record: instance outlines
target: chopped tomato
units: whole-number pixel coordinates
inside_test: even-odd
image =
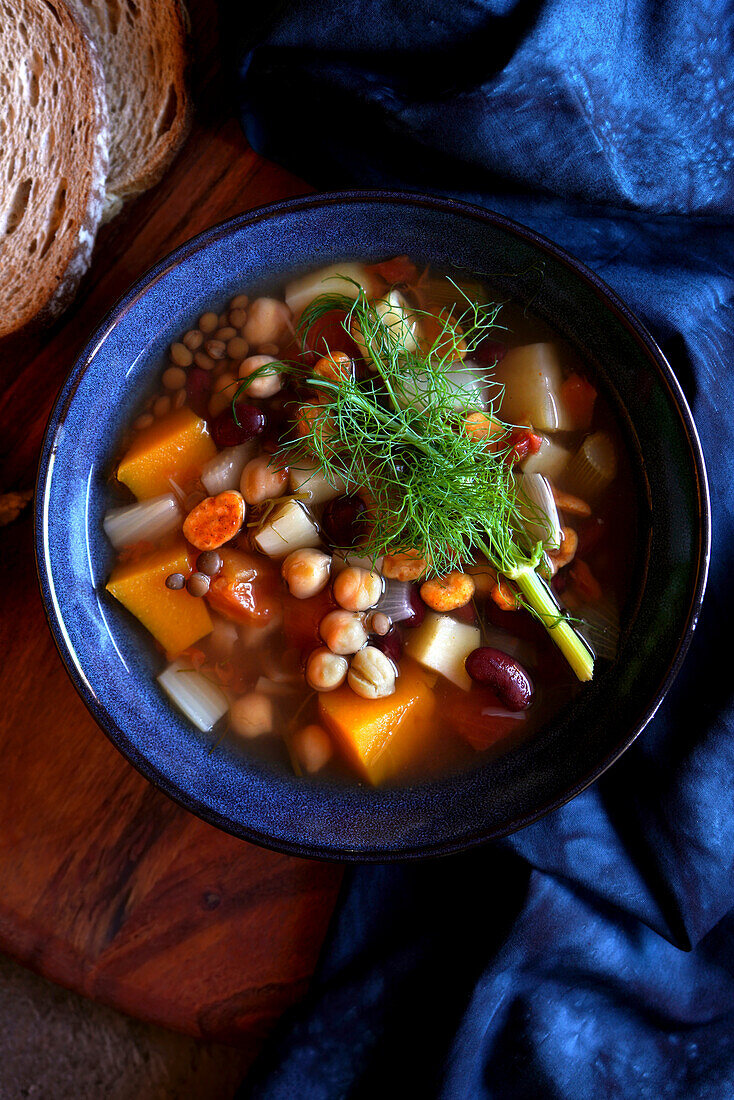
[[[332,353],[339,352],[345,353],[349,358],[357,358],[360,354],[357,346],[345,330],[344,325],[346,318],[346,312],[339,310],[333,310],[316,321],[308,331],[305,341],[304,358],[311,364],[317,360]]]
[[[566,378],[561,387],[560,394],[562,402],[576,430],[588,429],[591,425],[597,392],[594,387],[579,374],[573,373]]]
[[[284,631],[288,646],[303,651],[309,651],[322,643],[319,633],[319,625],[326,614],[336,606],[328,587],[315,596],[305,599],[299,599],[288,594],[283,595]]]
[[[206,658],[204,651],[197,647],[190,647],[180,654],[181,657],[188,659],[194,669],[198,670],[204,665]]]
[[[477,751],[483,751],[522,732],[525,724],[522,719],[512,718],[483,713],[484,710],[505,710],[502,703],[489,689],[475,685],[468,692],[448,684],[442,688],[439,698],[440,713],[450,731],[467,742]]]
[[[511,431],[508,442],[509,446],[508,461],[513,464],[523,460],[530,454],[537,454],[542,444],[541,436],[526,428],[516,428]],[[504,448],[507,444],[503,442],[497,445]]]
[[[212,581],[206,598],[212,608],[220,612],[233,621],[263,626],[276,614],[280,612],[280,586],[278,574],[272,563],[245,552],[224,547],[218,551],[224,562],[221,571]]]
[[[401,285],[415,283],[418,273],[417,266],[407,256],[403,255],[377,264],[368,265],[367,270],[372,273],[379,275],[389,285]]]

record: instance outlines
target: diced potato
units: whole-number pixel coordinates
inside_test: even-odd
[[[571,452],[547,435],[539,433],[541,441],[540,449],[534,454],[529,454],[522,464],[522,469],[525,474],[539,473],[553,481],[557,480],[571,459]]]
[[[335,488],[321,473],[318,467],[299,460],[296,465],[289,467],[289,479],[291,491],[302,495],[309,504],[318,504],[325,503],[344,493],[346,489],[345,485],[339,478],[339,482]]]
[[[347,684],[319,697],[320,722],[334,737],[348,761],[360,776],[372,784],[377,784],[392,776],[422,754],[426,741],[432,737],[432,719],[435,709],[435,697],[432,689],[435,678],[411,661],[403,661],[394,694],[383,698],[367,700],[356,695]]]
[[[199,478],[205,464],[216,454],[216,447],[208,432],[206,423],[186,406],[170,413],[138,433],[119,465],[117,473],[118,479],[129,487],[139,500],[160,495],[170,491],[172,479],[183,489]]]
[[[322,543],[314,520],[298,501],[288,500],[276,509],[257,532],[254,541],[261,552],[273,558],[282,558],[294,550],[304,547],[319,547]]]
[[[428,612],[420,626],[411,631],[405,650],[407,654],[426,668],[442,675],[466,691],[470,690],[472,682],[465,668],[465,661],[470,653],[481,645],[481,633],[479,628],[462,623],[446,615]]]
[[[171,546],[157,549],[136,560],[117,564],[105,588],[118,600],[153,634],[169,655],[174,656],[186,649],[211,631],[213,625],[205,601],[190,595],[185,589],[171,590],[165,586],[165,579],[172,573],[188,574],[193,568],[192,559],[184,540],[178,540]]]
[[[374,280],[362,263],[340,262],[307,274],[292,281],[285,287],[285,300],[293,315],[294,319],[298,318],[305,308],[319,295],[326,293],[343,295],[353,300],[357,299],[359,287],[363,288],[368,295],[372,293]]]
[[[571,430],[560,397],[560,390],[563,379],[557,347],[550,343],[537,343],[511,349],[495,369],[492,381],[505,386],[500,412],[502,419],[508,423],[532,426],[536,431],[558,431]]]

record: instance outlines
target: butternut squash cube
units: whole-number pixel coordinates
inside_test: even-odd
[[[436,703],[432,688],[436,678],[412,661],[403,661],[394,694],[385,698],[366,700],[356,695],[348,685],[321,695],[319,701],[320,721],[333,735],[350,764],[361,777],[376,785],[393,776],[419,756],[433,732],[432,720]]]
[[[149,630],[171,657],[179,654],[211,631],[213,624],[205,601],[190,595],[185,589],[171,590],[165,586],[166,577],[172,573],[188,574],[193,568],[190,552],[183,540],[177,540],[173,545],[157,549],[136,560],[117,564],[105,588],[120,602]]]
[[[216,454],[217,449],[209,434],[206,423],[186,406],[168,414],[138,433],[119,465],[117,473],[118,479],[129,487],[139,500],[163,494],[171,490],[171,478],[184,489],[200,477],[203,467]]]

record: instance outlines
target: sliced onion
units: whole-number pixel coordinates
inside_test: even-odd
[[[240,480],[244,467],[255,454],[258,446],[257,439],[251,439],[240,445],[222,450],[205,464],[201,474],[201,480],[208,494],[213,496],[225,491],[239,488]]]
[[[174,494],[165,494],[160,496],[129,505],[110,510],[104,517],[103,528],[110,541],[117,550],[144,540],[154,542],[181,527],[184,517]]]
[[[385,583],[385,590],[383,595],[376,605],[376,610],[388,616],[393,623],[413,619],[416,615],[416,610],[412,603],[411,596],[413,587],[411,583],[389,579]]]
[[[229,703],[224,691],[212,683],[201,673],[193,669],[182,661],[175,661],[158,676],[158,682],[176,707],[202,732],[209,732],[216,723],[229,710]]]
[[[524,474],[518,481],[518,492],[524,528],[532,543],[541,542],[544,550],[554,550],[559,549],[562,537],[560,520],[549,481],[541,473]]]
[[[453,402],[454,408],[460,411],[476,410],[485,411],[488,406],[486,390],[487,370],[470,360],[458,361],[445,370],[445,379],[451,389],[455,391]],[[402,391],[396,395],[401,406],[415,405],[423,409],[427,404],[430,396],[427,392],[428,381],[426,376],[404,377],[402,384]]]

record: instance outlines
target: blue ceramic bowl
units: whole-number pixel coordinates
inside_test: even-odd
[[[96,332],[68,378],[50,418],[37,478],[36,547],[41,588],[54,638],[75,686],[100,726],[129,761],[159,788],[200,817],[241,837],[290,853],[348,860],[384,860],[450,852],[520,828],[582,791],[627,748],[653,715],[683,659],[703,596],[709,551],[709,506],[704,462],[691,415],[671,369],[651,337],[602,281],[551,243],[504,218],[457,202],[382,192],[354,192],[302,198],[256,210],[207,231],[170,255],[135,285]],[[166,346],[204,311],[225,303],[232,295],[304,269],[346,258],[376,259],[406,252],[442,267],[483,271],[490,255],[500,256],[511,295],[533,299],[533,308],[593,363],[608,398],[617,408],[635,465],[642,516],[636,591],[628,609],[619,657],[532,741],[465,774],[381,791],[323,781],[304,781],[226,746],[210,754],[210,742],[169,706],[154,681],[161,659],[123,609],[103,591],[112,556],[100,524],[108,503],[107,479],[122,429],[157,376]],[[540,258],[546,272],[539,289],[536,266]]]

